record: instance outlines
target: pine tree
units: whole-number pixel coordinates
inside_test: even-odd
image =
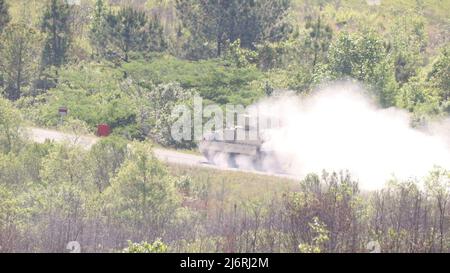
[[[89,36],[92,45],[95,50],[95,55],[99,56],[104,55],[107,43],[106,38],[107,40],[107,33],[108,31],[106,19],[106,15],[107,15],[104,2],[103,0],[97,0],[96,2],[93,21],[90,31]]]
[[[18,24],[10,24],[5,30],[1,37],[3,45],[0,49],[0,57],[2,60],[0,63],[0,73],[2,74],[5,88],[5,96],[11,100],[17,100],[24,94],[24,87],[31,87],[33,79],[37,74],[39,62],[35,61],[40,57],[41,51],[41,41],[40,36],[36,30],[23,23]]]
[[[165,36],[164,29],[158,16],[155,16],[149,20],[148,25],[146,28],[147,34],[147,46],[146,48],[148,51],[161,52],[167,49],[168,48],[168,44]]]
[[[332,40],[332,31],[331,27],[324,22],[320,13],[315,21],[312,16],[308,16],[306,19],[306,23],[305,27],[308,32],[309,36],[305,41],[305,45],[308,51],[312,51],[312,69],[314,73],[317,64],[324,59]]]
[[[72,37],[71,33],[70,22],[71,8],[69,4],[62,0],[51,0],[50,4],[44,14],[41,26],[42,31],[47,36],[44,47],[43,61],[44,65],[59,67],[67,62],[69,49],[70,49]]]
[[[243,48],[255,49],[255,44],[265,40],[271,40],[283,38],[283,31],[286,26],[282,23],[290,4],[290,0],[250,0],[246,1],[236,0],[177,0],[176,4],[176,8],[184,26],[190,30],[191,35],[199,37],[215,43],[217,56],[221,56],[227,43],[232,43],[239,39]]]
[[[111,13],[107,16],[107,21],[109,29],[109,35],[110,41],[114,49],[125,62],[129,61],[129,53],[132,51],[141,51],[145,46],[145,27],[147,23],[147,18],[144,12],[138,11],[130,7],[128,7],[120,10],[117,14]]]
[[[8,11],[8,6],[6,2],[6,0],[0,0],[0,32],[2,32],[5,27],[9,22],[10,21],[10,17]]]
[[[130,7],[126,7],[117,12],[110,11],[106,16],[99,13],[96,16],[98,21],[94,25],[92,35],[96,35],[94,42],[98,41],[98,46],[102,46],[101,54],[107,57],[115,59],[117,57],[121,60],[127,62],[131,52],[141,52],[162,51],[167,48],[167,43],[164,36],[164,31],[158,17],[148,18],[145,12],[136,10]],[[104,16],[105,19],[99,19]]]
[[[435,87],[439,90],[438,93],[440,100],[445,107],[444,111],[450,112],[450,45],[443,48],[441,54],[438,56],[433,64],[432,69],[428,75],[428,80],[431,84],[431,85]]]

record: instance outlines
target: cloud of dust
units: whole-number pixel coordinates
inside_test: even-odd
[[[263,146],[263,151],[273,151],[287,172],[302,177],[310,173],[320,173],[324,170],[331,171],[348,170],[360,183],[361,188],[368,190],[379,189],[390,179],[394,177],[399,179],[424,178],[436,165],[450,170],[450,119],[429,126],[426,131],[415,129],[410,126],[410,114],[397,108],[381,109],[369,97],[362,87],[352,83],[335,83],[318,91],[310,97],[302,99],[294,95],[285,95],[266,99],[255,106],[261,114],[274,116],[280,120],[280,127],[266,132],[266,140]],[[271,163],[265,165],[265,170],[270,171]]]

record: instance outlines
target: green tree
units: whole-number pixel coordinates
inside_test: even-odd
[[[446,170],[442,168],[436,168],[432,170],[429,176],[425,182],[426,188],[430,196],[434,199],[435,205],[437,209],[437,213],[439,220],[438,228],[439,230],[439,251],[444,252],[446,236],[446,226],[448,222],[446,219],[447,207],[450,200],[450,171]]]
[[[68,145],[58,145],[53,148],[42,163],[43,167],[41,171],[42,179],[46,185],[54,185],[52,186],[60,185],[67,183],[72,186],[75,185],[83,190],[89,189],[93,189],[92,177],[89,172],[81,172],[78,170],[88,170],[88,166],[91,164],[87,157],[87,152],[76,147],[71,147],[70,143],[65,143]]]
[[[11,253],[16,251],[18,246],[18,241],[20,240],[22,219],[25,214],[25,210],[21,207],[20,200],[18,199],[16,194],[3,185],[0,179],[0,246],[2,246],[0,249],[0,253]]]
[[[307,53],[312,52],[312,61],[312,73],[314,73],[316,66],[319,62],[323,62],[326,57],[333,35],[331,27],[324,21],[320,13],[315,21],[312,16],[307,16],[306,21],[305,27],[307,31],[307,36],[305,40],[305,46],[307,50]]]
[[[441,54],[437,58],[433,65],[432,70],[428,75],[428,82],[434,87],[438,90],[439,103],[443,106],[444,110],[450,113],[450,46],[448,45],[443,48]]]
[[[266,40],[278,40],[284,37],[284,31],[289,28],[282,22],[290,5],[290,0],[262,0],[258,1],[220,0],[210,0],[212,1],[198,0],[194,1],[188,0],[176,0],[176,9],[184,25],[190,32],[194,39],[206,40],[215,44],[216,56],[221,56],[228,42],[232,43],[239,39],[243,47],[251,49],[255,49],[256,44]]]
[[[329,59],[331,70],[337,77],[341,77],[350,76],[362,81],[369,81],[374,75],[377,65],[381,63],[385,56],[385,50],[383,42],[374,32],[366,33],[353,33],[341,32],[331,46],[329,54]]]
[[[417,107],[421,105],[427,101],[427,96],[425,92],[426,88],[423,82],[418,80],[414,79],[403,85],[396,96],[396,100],[397,106],[409,110],[407,111],[414,112],[417,108]]]
[[[386,107],[392,106],[395,102],[395,94],[397,90],[397,85],[395,81],[392,64],[387,56],[386,51],[385,44],[382,38],[376,32],[370,31],[368,32],[359,32],[355,33],[341,32],[330,47],[328,55],[329,67],[331,75],[336,79],[347,78],[352,78],[362,82],[373,89],[382,105]]]
[[[118,58],[128,63],[130,53],[135,52],[164,51],[167,46],[164,36],[163,28],[158,17],[148,18],[145,12],[134,9],[130,7],[126,7],[121,9],[117,12],[110,11],[106,16],[106,26],[100,25],[96,31],[103,34],[99,36],[100,40],[105,32],[107,36],[106,42],[108,41],[106,54],[111,58]],[[102,16],[101,14],[96,16]]]
[[[159,239],[158,239],[153,243],[152,244],[145,242],[137,243],[133,243],[130,241],[128,241],[128,247],[121,252],[126,253],[166,253],[168,248],[169,247],[165,244]]]
[[[95,55],[100,56],[104,56],[107,43],[107,32],[106,17],[107,13],[104,1],[102,0],[97,0],[96,3],[93,17],[93,21],[90,30],[89,36],[91,43],[95,50]]]
[[[46,35],[46,37],[44,45],[43,60],[44,65],[49,66],[54,66],[58,67],[64,64],[68,61],[68,55],[72,40],[71,28],[70,24],[71,8],[67,2],[62,0],[51,0],[44,13],[41,25],[42,32]]]
[[[110,184],[111,179],[116,175],[120,167],[125,159],[127,148],[126,141],[120,138],[116,137],[111,137],[102,139],[91,148],[90,152],[91,162],[92,162],[91,169],[93,174],[94,180],[99,192],[103,192]]]
[[[299,192],[293,193],[287,196],[286,209],[287,216],[292,226],[292,244],[297,250],[300,244],[300,250],[308,252],[326,251],[333,252],[345,252],[349,251],[353,252],[358,249],[358,232],[361,228],[361,224],[358,216],[363,210],[359,196],[359,190],[357,182],[352,179],[349,173],[343,172],[330,174],[324,171],[321,177],[315,174],[308,175],[301,183]]]
[[[74,147],[69,144],[52,146],[42,160],[40,172],[41,180],[29,184],[24,200],[25,206],[33,216],[32,223],[27,223],[34,226],[27,230],[32,238],[42,238],[42,240],[33,239],[33,244],[36,249],[45,249],[50,252],[64,252],[68,242],[77,240],[83,233],[89,205],[90,193],[95,192],[95,189],[90,172],[79,170],[88,170],[90,163],[87,152],[78,147]]]
[[[0,73],[2,74],[5,88],[5,96],[11,100],[18,100],[25,92],[25,88],[31,89],[33,84],[33,80],[37,78],[39,67],[39,62],[35,61],[39,59],[41,52],[41,48],[40,46],[41,36],[35,29],[28,26],[24,23],[20,23],[18,24],[10,24],[1,37],[3,44],[0,48],[0,56],[3,60],[0,64]]]
[[[426,50],[427,42],[427,37],[423,18],[415,16],[401,16],[395,20],[395,21],[390,32],[389,46],[394,64],[395,76],[396,81],[401,85],[409,81],[409,79],[417,75],[419,67],[424,64],[424,51]]]
[[[149,21],[147,27],[146,26],[147,32],[146,50],[152,52],[161,52],[167,49],[168,47],[168,43],[166,39],[163,26],[159,17],[157,16],[153,16]]]
[[[21,122],[21,117],[19,112],[12,106],[10,102],[0,97],[0,152],[8,153],[19,147],[21,140],[20,128]]]
[[[6,0],[0,0],[0,33],[1,33],[10,20],[10,16],[8,12],[8,5],[6,2]]]
[[[241,47],[241,43],[239,39],[236,40],[236,41],[230,44],[224,56],[224,59],[231,64],[236,66],[239,68],[243,68],[247,67],[251,64],[256,62],[257,54],[256,52],[248,49],[244,48]]]
[[[324,250],[324,246],[329,240],[329,232],[327,229],[326,225],[322,222],[316,217],[314,217],[313,222],[309,223],[309,226],[311,230],[315,235],[315,236],[312,240],[312,244],[307,244],[303,243],[299,245],[299,249],[301,253],[320,253]]]
[[[171,127],[176,118],[172,116],[172,110],[179,104],[187,101],[190,97],[191,92],[182,88],[177,84],[174,83],[155,85],[151,83],[144,82],[136,83],[130,82],[122,88],[131,93],[133,99],[134,111],[138,128],[139,128],[141,137],[145,138],[149,137],[158,143],[169,146],[181,145],[181,143],[176,143],[173,139],[171,133]],[[190,141],[189,143],[185,143],[188,147],[194,145]]]
[[[121,9],[118,13],[112,13],[108,14],[107,19],[109,30],[109,37],[111,41],[111,45],[119,50],[113,52],[119,55],[122,60],[128,61],[130,51],[142,51],[145,45],[145,37],[146,39],[145,27],[147,23],[147,18],[144,12],[135,10],[130,7]]]
[[[116,176],[112,181],[111,185],[105,193],[109,213],[113,215],[117,222],[112,224],[117,226],[128,227],[131,233],[127,234],[128,238],[149,238],[153,240],[162,235],[167,227],[175,213],[179,205],[179,198],[175,188],[175,182],[168,174],[166,170],[163,166],[154,156],[149,145],[145,143],[133,143],[130,148],[127,158]]]

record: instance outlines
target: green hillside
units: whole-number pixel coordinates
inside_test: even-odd
[[[427,178],[402,180],[392,177],[383,189],[368,192],[360,189],[361,182],[346,171],[309,174],[301,181],[248,173],[223,171],[162,163],[152,152],[155,146],[177,150],[198,151],[196,140],[176,141],[169,132],[174,121],[173,112],[180,103],[191,109],[194,95],[202,96],[204,105],[215,104],[223,109],[228,104],[248,106],[279,91],[290,90],[299,96],[310,97],[323,84],[349,80],[360,83],[376,101],[380,108],[400,108],[412,116],[412,127],[423,127],[437,120],[449,121],[450,104],[450,0],[250,0],[246,1],[154,0],[0,0],[0,252],[65,252],[68,241],[78,240],[86,252],[368,252],[367,242],[378,241],[384,252],[450,252],[450,171],[438,166],[430,170]],[[61,130],[77,136],[96,132],[97,125],[104,123],[111,127],[113,133],[88,150],[73,145],[52,143],[36,144],[28,140],[23,128],[31,126]],[[421,157],[422,149],[411,144],[409,154]],[[63,118],[57,110],[61,107],[68,107],[68,115]],[[330,137],[338,133],[330,130]]]

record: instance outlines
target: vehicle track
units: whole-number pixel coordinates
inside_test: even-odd
[[[286,174],[277,174],[246,169],[231,168],[227,166],[211,165],[204,156],[180,152],[172,150],[160,148],[154,148],[153,151],[156,157],[160,160],[167,163],[172,164],[182,165],[196,167],[215,169],[223,171],[228,171],[249,173],[269,176],[273,176],[290,179],[297,179],[297,177]],[[75,135],[54,130],[30,127],[25,131],[26,137],[37,143],[43,143],[46,141],[52,141],[61,143],[65,142],[78,145],[88,150],[101,138],[95,137],[97,136]]]

